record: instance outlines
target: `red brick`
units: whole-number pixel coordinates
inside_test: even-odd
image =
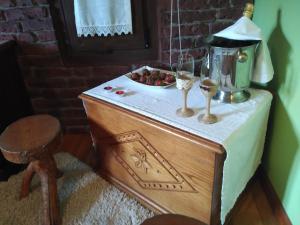
[[[216,18],[216,11],[214,10],[204,10],[206,11],[202,11],[186,12],[181,12],[180,17],[181,15],[181,22],[182,24],[189,23],[201,22],[206,21],[204,22],[210,21],[214,21]]]
[[[115,66],[108,66],[94,67],[93,70],[93,77],[98,76],[104,77],[107,78],[116,77],[124,74],[130,71],[131,70],[129,66],[117,65],[113,65]]]
[[[253,0],[231,0],[231,4],[234,6],[245,6],[247,2],[248,3],[253,3]]]
[[[66,87],[66,83],[65,79],[61,78],[52,78],[48,79],[47,78],[43,79],[32,79],[27,82],[30,87],[37,87],[45,89],[61,88],[65,88]]]
[[[208,1],[206,0],[181,0],[180,3],[180,9],[185,10],[201,10],[210,8],[210,5]]]
[[[87,77],[91,75],[92,73],[92,68],[90,67],[75,67],[73,68],[72,69],[72,75],[78,77]]]
[[[79,117],[84,118],[86,114],[85,113],[83,106],[82,108],[69,108],[61,110],[61,115],[63,116],[72,118],[73,117],[77,118]]]
[[[238,19],[242,16],[243,10],[242,8],[236,7],[234,8],[230,8],[222,9],[218,10],[218,11],[216,15],[217,19],[232,19],[236,20]]]
[[[200,23],[202,24],[186,25],[182,25],[181,28],[181,35],[184,36],[207,36],[209,33],[209,25],[206,23]],[[169,38],[170,34],[170,27],[164,27],[162,30],[162,37],[164,37]],[[178,26],[174,26],[173,28],[172,35],[173,38],[177,38],[179,37]]]
[[[47,109],[56,108],[60,106],[59,101],[55,99],[42,98],[40,97],[41,98],[36,98],[31,100],[33,107],[33,108],[38,109]]]
[[[53,55],[46,55],[40,56],[42,55],[37,56],[31,55],[21,56],[19,57],[21,64],[24,64],[30,66],[39,66],[43,67],[54,66],[62,66],[63,64],[61,57],[57,54]]]
[[[190,49],[196,47],[197,41],[199,39],[196,35],[195,37],[183,38],[182,37],[181,44],[182,49]],[[179,39],[173,39],[172,42],[172,49],[179,49],[180,47]],[[162,43],[162,49],[165,50],[169,50],[169,39],[164,39],[164,41]]]
[[[25,20],[21,22],[20,21],[21,27],[23,32],[31,31],[48,30],[53,30],[53,25],[51,19],[34,20],[28,19],[30,20]]]
[[[29,8],[22,8],[8,9],[3,12],[5,12],[5,16],[7,20],[21,20],[25,18],[33,19],[34,18],[38,19],[47,16],[47,9],[44,7],[31,7]]]
[[[35,35],[38,40],[38,41],[42,42],[51,41],[55,41],[56,39],[55,32],[53,31],[37,31],[33,33],[35,34]]]
[[[22,42],[31,43],[35,41],[35,40],[34,36],[30,33],[18,33],[16,37],[17,39],[17,41]]]
[[[44,17],[48,16],[47,15],[47,8],[43,7],[32,7],[30,8],[25,8],[23,9],[23,13],[26,17],[31,19],[35,18],[38,19]]]
[[[70,77],[72,78],[68,78],[67,81],[67,86],[72,88],[73,87],[81,87],[86,88],[86,83],[84,77],[80,78],[76,77]]]
[[[58,47],[56,43],[39,44],[35,43],[34,44],[26,43],[20,43],[21,45],[22,50],[22,54],[29,55],[38,55],[51,54],[55,54],[59,53],[59,51]]]
[[[228,21],[226,22],[219,22],[211,23],[210,26],[210,33],[213,34],[222,30],[233,24],[233,21]]]
[[[33,4],[38,5],[48,5],[48,0],[32,0]]]
[[[7,11],[6,9],[4,13],[7,20],[20,20],[25,18],[25,17],[23,13],[24,10],[22,9],[8,9]]]
[[[2,8],[6,8],[10,7],[15,6],[15,5],[14,1],[8,0],[0,0],[0,4]]]
[[[6,40],[14,40],[15,38],[15,36],[14,35],[6,34],[0,34],[0,39],[1,41]]]
[[[5,33],[17,33],[18,31],[18,25],[16,21],[2,21],[4,22],[0,22],[0,32]]]
[[[87,89],[85,88],[78,87],[76,88],[68,88],[61,90],[58,91],[58,93],[60,97],[60,98],[69,99],[67,98],[72,98],[74,99],[78,97],[78,95],[79,95]]]
[[[47,67],[43,68],[35,68],[34,71],[34,76],[38,78],[45,77],[59,77],[66,78],[70,76],[71,74],[71,69],[64,67]]]
[[[77,98],[61,99],[62,104],[66,107],[79,108],[83,106],[83,105],[82,101],[79,98],[75,97]]]
[[[30,0],[14,0],[14,1],[17,7],[18,6],[32,6],[32,1]]]
[[[86,79],[86,81],[87,89],[95,87],[109,80],[110,79],[104,79],[101,77],[98,77],[94,78],[90,78]]]
[[[216,8],[225,8],[230,7],[230,1],[232,0],[209,0],[209,3],[211,7]]]

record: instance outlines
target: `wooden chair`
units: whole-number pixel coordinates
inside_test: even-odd
[[[20,198],[28,196],[30,187],[30,183],[35,172],[40,176],[41,184],[43,203],[43,225],[59,225],[61,222],[58,202],[56,181],[56,177],[61,175],[56,166],[52,153],[58,148],[61,143],[62,137],[61,127],[59,121],[55,118],[49,115],[36,115],[23,118],[9,125],[0,136],[0,148],[5,158],[9,161],[20,164],[25,164],[29,163],[24,175]]]
[[[207,225],[195,219],[188,217],[176,214],[163,214],[161,215],[155,216],[151,218],[144,221],[141,225]]]

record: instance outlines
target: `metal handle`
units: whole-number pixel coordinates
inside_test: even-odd
[[[247,61],[248,57],[247,53],[242,51],[242,49],[239,49],[237,53],[237,58],[238,62],[243,63]]]

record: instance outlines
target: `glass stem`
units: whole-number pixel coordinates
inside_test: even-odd
[[[182,112],[185,112],[187,109],[187,98],[188,90],[187,89],[183,89],[183,93],[184,103],[182,110]]]
[[[209,96],[207,96],[206,107],[206,112],[205,116],[209,116],[210,114],[210,109],[211,101],[211,97]]]

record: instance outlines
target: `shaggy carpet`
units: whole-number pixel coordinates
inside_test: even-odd
[[[63,225],[138,225],[146,219],[153,216],[154,213],[140,204],[138,202],[108,183],[96,174],[86,165],[67,153],[60,153],[55,156],[58,168],[64,172],[64,175],[57,181],[61,215]],[[40,186],[38,177],[35,175],[31,185],[31,192],[27,198],[18,201],[21,187],[23,172],[11,177],[7,182],[0,182],[0,225],[40,225],[42,220],[41,204],[42,202]]]

